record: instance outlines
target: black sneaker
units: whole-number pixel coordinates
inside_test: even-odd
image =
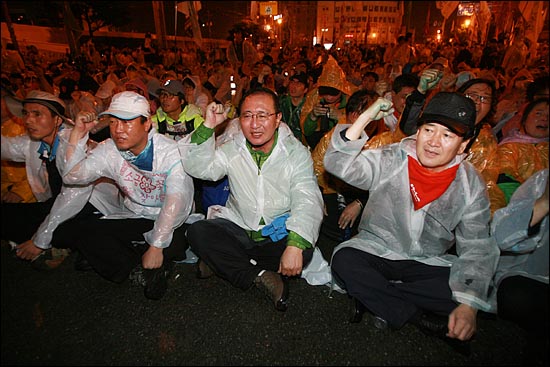
[[[448,329],[447,323],[448,319],[447,317],[437,315],[429,312],[423,313],[419,312],[409,321],[418,328],[421,332],[430,337],[434,337],[441,340],[451,347],[454,350],[464,356],[470,356],[471,350],[470,341],[464,341],[446,336]]]
[[[144,270],[141,265],[142,264],[139,264],[131,271],[128,277],[129,280],[132,285],[137,286],[145,287],[146,283],[144,276]]]
[[[79,252],[77,252],[76,257],[74,263],[74,268],[75,270],[84,272],[93,270],[93,268],[89,263],[87,259]]]
[[[144,294],[146,298],[154,300],[160,300],[167,292],[169,271],[164,265],[159,268],[155,269],[144,269],[143,273],[145,281]]]
[[[351,297],[349,322],[352,323],[359,323],[362,321],[364,313],[366,312],[366,308],[360,301],[353,297]]]
[[[198,262],[196,276],[199,279],[207,279],[213,276],[215,274],[212,270],[203,260],[199,260]]]

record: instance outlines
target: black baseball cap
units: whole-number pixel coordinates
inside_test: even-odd
[[[290,79],[291,80],[295,80],[303,84],[307,87],[309,85],[308,80],[308,75],[305,73],[301,71],[298,71],[298,72],[291,76]]]
[[[318,94],[321,95],[328,95],[335,96],[342,92],[341,91],[335,88],[327,86],[319,86],[318,89]]]
[[[447,127],[452,131],[465,139],[470,139],[473,135],[475,130],[476,112],[475,103],[470,99],[459,93],[453,92],[439,92],[431,99],[424,109],[417,123],[418,127],[429,122],[435,122],[443,125]]]

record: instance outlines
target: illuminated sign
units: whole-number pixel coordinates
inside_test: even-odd
[[[265,16],[275,15],[278,14],[277,1],[269,1],[265,2],[259,2],[259,5],[260,15]]]
[[[457,16],[472,16],[477,11],[479,11],[479,3],[461,3],[458,5]]]

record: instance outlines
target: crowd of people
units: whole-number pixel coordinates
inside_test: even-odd
[[[395,45],[368,46],[352,44],[326,50],[322,45],[258,49],[237,28],[227,49],[206,53],[196,49],[158,49],[149,36],[139,49],[96,48],[91,42],[83,45],[80,57],[46,61],[33,46],[20,53],[10,43],[2,54],[2,240],[11,244],[17,256],[41,271],[53,271],[74,252],[76,271],[92,271],[115,283],[130,281],[143,287],[146,298],[160,301],[166,293],[173,263],[196,257],[197,279],[218,276],[243,291],[254,286],[263,290],[273,308],[283,312],[289,307],[289,277],[300,277],[313,260],[321,235],[335,245],[320,254],[327,262],[331,288],[348,294],[351,304],[350,322],[360,322],[365,314],[376,328],[396,330],[409,322],[431,336],[443,339],[461,353],[468,353],[478,317],[496,317],[516,322],[528,332],[525,362],[547,363],[549,208],[548,149],[549,100],[548,43],[541,43],[533,56],[518,35],[513,42],[491,38],[485,46],[466,42],[413,44],[409,34],[398,37]]]

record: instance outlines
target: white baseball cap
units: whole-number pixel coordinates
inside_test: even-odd
[[[100,113],[99,116],[110,115],[123,120],[131,120],[141,116],[148,118],[150,117],[150,106],[148,100],[138,93],[130,91],[124,91],[113,96],[110,106],[106,111]]]

